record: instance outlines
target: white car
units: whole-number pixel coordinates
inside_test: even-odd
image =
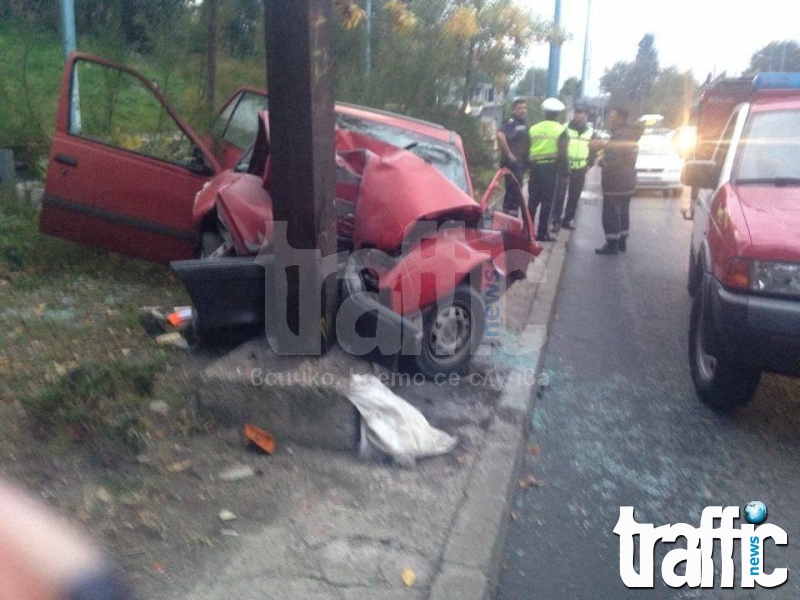
[[[671,195],[676,197],[681,195],[683,188],[680,178],[683,162],[673,141],[671,133],[645,134],[640,138],[638,158],[636,164],[636,190],[661,190],[665,197]]]

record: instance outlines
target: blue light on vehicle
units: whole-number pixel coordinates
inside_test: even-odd
[[[800,89],[800,73],[796,72],[767,72],[756,75],[753,81],[753,91],[773,89]]]

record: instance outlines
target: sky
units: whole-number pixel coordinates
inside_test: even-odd
[[[744,2],[740,0],[561,0],[561,25],[572,35],[572,39],[563,45],[561,55],[560,84],[569,77],[581,78],[588,7],[591,2],[587,96],[598,94],[600,78],[615,62],[634,62],[640,40],[647,33],[653,33],[661,69],[675,65],[680,71],[691,70],[698,81],[703,82],[709,73],[717,75],[725,71],[730,76],[740,75],[749,65],[751,55],[772,41],[800,40],[800,4],[794,0],[761,0]],[[526,6],[535,14],[549,21],[554,18],[555,0],[517,0],[522,7]],[[529,53],[527,67],[548,68],[549,45],[539,45]]]

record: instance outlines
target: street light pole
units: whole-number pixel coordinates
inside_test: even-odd
[[[550,43],[550,49],[548,71],[548,96],[553,97],[557,96],[560,67],[560,43]],[[554,28],[560,28],[561,0],[555,0]]]
[[[583,96],[586,94],[586,90],[589,73],[590,35],[591,12],[592,0],[587,0],[587,12],[585,34],[584,40],[583,57],[580,91],[579,96]]]
[[[365,32],[366,37],[365,50],[365,74],[366,80],[369,80],[371,76],[371,32],[372,10],[372,0],[366,0],[365,7],[365,19],[366,23]]]

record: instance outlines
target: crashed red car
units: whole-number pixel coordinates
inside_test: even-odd
[[[268,106],[266,91],[242,87],[225,102],[209,132],[196,133],[168,102],[156,84],[130,67],[88,54],[72,53],[66,62],[62,78],[56,124],[49,158],[40,228],[45,233],[136,258],[163,263],[202,255],[217,243],[215,205],[195,201],[195,194],[212,178],[236,167],[256,136],[259,112]],[[458,135],[438,125],[377,110],[338,103],[335,108],[337,127],[350,129],[399,147],[407,147],[433,164],[466,193],[473,194],[463,145]]]
[[[201,334],[239,327],[270,327],[273,230],[268,124],[265,95],[253,90],[241,90],[224,106],[208,144],[182,121],[153,84],[134,71],[95,57],[72,54],[62,80],[61,102],[48,172],[41,227],[45,232],[150,260],[170,262],[193,298],[196,325]],[[341,301],[336,327],[340,345],[356,354],[379,352],[414,356],[416,365],[425,375],[461,370],[481,341],[485,319],[484,293],[488,280],[514,281],[541,250],[534,237],[531,217],[523,206],[522,219],[488,209],[488,196],[500,173],[481,203],[475,202],[461,138],[441,126],[382,111],[337,104],[335,141],[337,168],[336,203]],[[137,109],[137,132],[122,131],[109,107],[101,109],[111,90],[113,110],[144,95],[155,100],[148,109]],[[205,258],[182,260],[199,254]],[[250,148],[244,148],[249,131]]]

